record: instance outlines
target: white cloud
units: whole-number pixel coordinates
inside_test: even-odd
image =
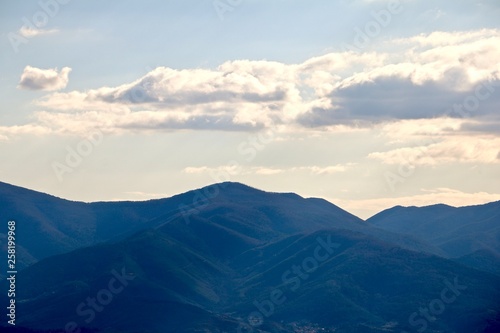
[[[349,163],[345,164],[338,164],[336,165],[323,167],[317,166],[298,167],[291,170],[296,171],[296,170],[300,171],[307,171],[313,174],[317,175],[330,174],[334,174],[344,172],[348,170],[352,167],[356,165],[355,163]]]
[[[393,49],[366,53],[344,52],[327,54],[309,59],[300,64],[286,64],[277,62],[241,60],[226,62],[214,69],[177,69],[158,67],[137,80],[114,87],[103,87],[83,91],[59,92],[49,94],[34,102],[45,110],[34,113],[35,124],[60,133],[80,132],[97,127],[108,133],[116,133],[175,130],[179,129],[253,131],[272,126],[279,126],[281,131],[351,131],[363,128],[374,128],[393,133],[390,139],[394,142],[414,141],[424,135],[436,136],[470,132],[471,137],[493,132],[491,124],[500,122],[498,112],[500,96],[494,93],[500,89],[500,48],[500,30],[488,29],[462,32],[439,32],[393,41]],[[59,72],[53,69],[43,70],[26,66],[19,88],[54,90],[66,87],[69,67]],[[453,113],[457,104],[463,108],[470,108],[473,103],[474,110],[461,114]],[[445,117],[455,117],[440,123]],[[490,82],[486,88],[482,82]],[[457,118],[466,115],[467,120]]]
[[[442,139],[442,141],[423,146],[409,147],[395,149],[384,152],[375,152],[368,155],[369,158],[380,160],[386,164],[407,165],[409,164],[414,166],[423,165],[433,165],[449,163],[471,163],[496,164],[500,163],[498,156],[500,152],[500,138],[496,137],[486,137],[480,138],[476,137],[456,136]]]
[[[464,124],[469,121],[465,119],[453,118],[445,118],[420,119],[402,120],[389,122],[382,125],[380,128],[384,135],[388,136],[389,138],[409,140],[408,139],[416,138],[439,137],[445,135],[455,135],[460,132],[460,130]]]
[[[27,125],[5,126],[0,126],[0,142],[8,142],[12,140],[10,138],[25,135],[31,135],[40,136],[52,134],[54,133],[54,130],[47,126],[40,125],[34,124],[25,124]]]
[[[71,71],[71,68],[67,67],[62,68],[60,72],[56,69],[41,69],[29,66],[26,66],[23,72],[19,83],[18,88],[22,89],[33,90],[45,90],[50,91],[64,89],[67,85],[69,80],[68,76]]]
[[[34,29],[26,26],[22,26],[19,31],[20,35],[27,38],[31,38],[36,37],[42,35],[53,34],[59,32],[59,30],[55,29]]]
[[[451,45],[461,45],[465,43],[473,43],[490,38],[497,39],[499,35],[499,31],[496,29],[481,29],[479,30],[459,32],[448,32],[438,31],[426,34],[421,34],[417,36],[401,39],[394,40],[395,43],[407,44],[414,47],[428,47],[432,48],[436,47],[440,48]]]
[[[202,166],[200,167],[187,167],[183,169],[183,172],[189,174],[219,174],[221,171],[233,176],[236,175],[248,175],[250,174],[267,176],[285,173],[302,172],[306,172],[317,175],[334,174],[344,172],[356,165],[355,163],[349,163],[345,164],[341,164],[323,167],[317,166],[308,166],[284,168],[256,167],[252,167],[237,165],[227,165],[215,167]]]
[[[223,165],[225,166],[211,167],[206,166],[194,167],[187,167],[183,169],[183,172],[189,174],[215,174],[221,172],[221,171],[228,174],[233,175],[239,174],[243,171],[239,165]]]
[[[258,167],[260,168],[254,168],[253,171],[255,174],[262,175],[274,175],[282,173],[286,171],[282,169],[272,168]]]
[[[434,119],[402,120],[389,123],[380,126],[381,134],[389,139],[388,146],[400,146],[384,151],[372,152],[367,157],[392,165],[434,165],[450,163],[472,163],[495,164],[500,163],[498,156],[500,152],[500,139],[493,129],[488,133],[489,127],[483,128],[478,132],[474,131],[476,126],[486,126],[480,122],[467,119],[445,118],[436,118]]]
[[[183,169],[183,172],[189,174],[200,174],[208,172],[211,169],[203,165],[203,167],[187,167]]]

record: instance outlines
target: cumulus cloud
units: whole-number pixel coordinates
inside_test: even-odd
[[[233,62],[224,64],[217,70],[196,69],[192,70],[176,70],[164,67],[157,68],[135,82],[115,88],[93,90],[89,92],[89,97],[93,100],[100,100],[113,103],[148,104],[170,107],[205,104],[215,104],[220,102],[229,103],[243,103],[247,102],[254,103],[280,102],[286,99],[289,90],[285,83],[277,79],[266,80],[266,76],[277,75],[282,73],[272,73],[271,70],[281,65],[264,62]]]
[[[225,63],[215,70],[201,69],[179,70],[163,67],[156,68],[136,81],[113,88],[105,87],[82,92],[57,93],[49,95],[38,101],[39,105],[53,110],[62,111],[76,110],[81,111],[109,106],[126,107],[130,112],[127,122],[128,129],[177,129],[182,128],[199,129],[246,130],[257,129],[283,119],[292,117],[296,109],[292,106],[300,103],[299,92],[293,83],[295,72],[284,64],[262,61],[235,61]]]
[[[493,28],[469,32],[440,32],[392,41],[394,49],[391,53],[375,53],[361,70],[356,70],[353,63],[349,74],[330,77],[331,90],[323,96],[324,100],[321,106],[316,105],[297,119],[305,126],[315,127],[327,124],[364,122],[369,123],[384,121],[392,119],[410,119],[431,118],[444,115],[475,117],[497,112],[500,99],[494,92],[500,90],[500,64],[494,60],[500,56],[500,31]],[[322,60],[307,61],[326,71],[334,63],[338,66],[334,72],[343,74],[341,70],[345,63],[340,57],[324,56]],[[352,51],[353,61],[361,58]]]
[[[22,89],[33,90],[43,90],[50,91],[64,89],[67,85],[69,80],[68,76],[71,71],[71,68],[67,67],[62,68],[60,72],[56,69],[42,69],[29,66],[26,66],[21,76],[21,79],[19,83],[18,88]]]

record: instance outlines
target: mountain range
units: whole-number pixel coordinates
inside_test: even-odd
[[[164,199],[141,202],[112,202],[86,203],[70,201],[0,182],[0,217],[16,221],[18,258],[22,269],[17,276],[17,326],[38,331],[57,330],[76,332],[82,328],[106,332],[450,332],[495,332],[500,328],[499,220],[500,202],[479,206],[457,208],[441,205],[426,207],[395,207],[380,213],[365,221],[322,199],[301,197],[292,193],[269,193],[242,184],[228,182],[213,185]],[[5,230],[1,231],[2,248],[6,249]],[[2,305],[7,305],[6,292],[0,298]],[[5,279],[0,285],[2,290],[8,289]],[[2,261],[1,273],[7,272]]]
[[[439,248],[450,258],[454,258],[458,261],[477,268],[500,274],[500,202],[493,202],[483,205],[460,207],[453,207],[441,204],[425,207],[404,207],[398,206],[384,211],[370,218],[367,222],[386,230],[405,235],[410,235],[419,239],[424,239],[429,243]]]

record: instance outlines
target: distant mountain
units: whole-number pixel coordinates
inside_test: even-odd
[[[90,204],[65,200],[53,196],[0,182],[0,214],[4,219],[15,220],[17,224],[16,231],[19,269],[49,256],[67,252],[80,247],[92,245],[112,239],[118,239],[128,236],[138,230],[144,228],[144,223],[162,213],[168,211],[169,207],[164,200],[149,201],[142,203],[127,202],[107,203],[96,203]],[[0,240],[5,248],[6,225],[2,224]],[[175,202],[172,202],[170,209],[174,209]]]
[[[363,333],[417,331],[466,333],[495,331],[500,321],[500,277],[485,271],[493,272],[495,252],[480,251],[451,260],[439,257],[444,251],[411,233],[401,234],[364,221],[324,200],[314,198],[306,199],[292,193],[268,193],[237,183],[227,182],[213,185],[165,199],[137,202],[79,203],[0,183],[0,215],[17,221],[18,248],[26,268],[18,273],[16,284],[17,326],[39,330],[59,330],[78,332],[78,328],[95,329],[105,333],[283,332]],[[491,206],[483,211],[479,209],[474,216],[491,224]],[[0,307],[7,307],[5,293],[0,293]],[[448,211],[448,206],[438,206],[434,213]],[[0,290],[7,290],[7,280],[0,282]],[[471,262],[483,270],[470,268]],[[385,211],[386,218],[393,213]]]
[[[477,251],[484,250],[496,256],[500,256],[500,201],[482,205],[462,207],[457,208],[445,205],[436,205],[424,207],[403,207],[399,206],[380,212],[366,221],[371,224],[389,231],[412,236],[430,243],[442,249],[448,256],[456,258],[471,254]]]
[[[264,222],[275,221],[274,225],[262,226],[260,232],[267,234],[271,237],[284,233],[320,229],[329,225],[342,223],[363,224],[360,219],[325,201],[312,199],[306,200],[296,195],[267,193],[236,183],[216,184],[212,186],[178,195],[171,198],[138,202],[112,202],[84,203],[65,200],[53,196],[0,182],[0,216],[17,222],[17,244],[21,268],[47,257],[105,241],[122,239],[140,230],[157,226],[177,217],[187,221],[193,216],[198,216],[201,211],[209,211],[217,207],[221,211],[218,216],[231,215],[231,210],[241,212],[245,209],[249,218],[256,214]],[[288,205],[302,210],[300,218],[279,226],[280,214],[287,214]],[[0,232],[0,241],[4,248],[6,228]],[[209,190],[221,192],[212,199]]]
[[[43,258],[108,241],[123,239],[138,231],[167,224],[177,219],[187,225],[193,218],[206,220],[205,227],[212,224],[211,230],[222,231],[241,234],[249,244],[255,244],[299,232],[309,232],[334,227],[376,234],[382,239],[394,242],[404,247],[439,254],[440,250],[414,240],[374,228],[355,216],[324,200],[315,198],[305,199],[295,194],[268,193],[237,183],[227,183],[217,184],[164,199],[135,202],[110,202],[88,203],[69,201],[45,194],[0,182],[0,216],[17,222],[18,269],[24,268]],[[6,249],[6,223],[0,228],[0,247]],[[5,270],[6,261],[0,261],[0,278]],[[193,230],[185,229],[188,234]],[[179,229],[171,232],[183,232]]]

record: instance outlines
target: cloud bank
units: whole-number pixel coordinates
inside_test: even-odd
[[[26,131],[33,129],[56,133],[84,133],[98,128],[105,133],[114,134],[133,132],[191,130],[253,131],[270,128],[285,132],[352,131],[362,128],[376,131],[393,143],[387,149],[369,154],[368,158],[386,164],[406,163],[410,159],[415,165],[429,165],[460,162],[500,163],[498,144],[498,126],[500,117],[500,29],[483,29],[474,31],[452,32],[436,32],[403,39],[393,39],[380,46],[380,51],[361,52],[335,52],[312,58],[298,64],[288,64],[272,61],[256,61],[244,60],[228,61],[213,69],[177,69],[158,67],[137,80],[114,87],[102,87],[85,91],[57,92],[48,94],[34,102],[42,109],[34,114],[35,121]],[[69,68],[44,70],[26,66],[19,85],[22,89],[56,90],[67,86]],[[23,131],[1,126],[0,134],[4,137]],[[275,173],[277,170],[264,170],[263,173]]]

